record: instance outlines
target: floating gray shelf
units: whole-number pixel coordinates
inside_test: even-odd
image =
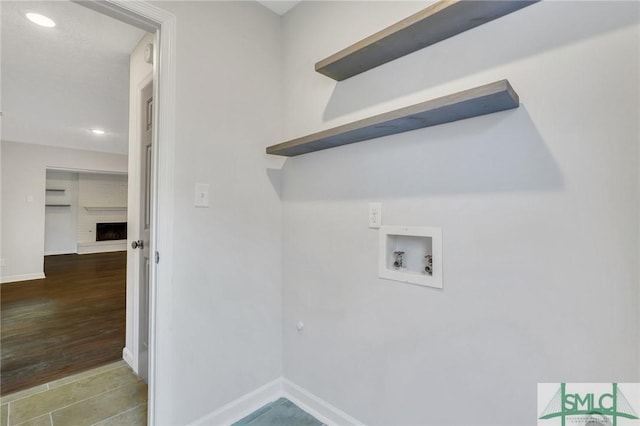
[[[45,204],[46,207],[69,207],[72,205],[68,204]]]
[[[50,188],[46,188],[46,191],[51,192],[64,192],[67,190],[63,189],[58,189]]]
[[[519,97],[506,79],[392,111],[285,142],[267,147],[266,152],[270,154],[289,156],[294,156],[380,137],[469,118],[519,107]]]
[[[540,0],[500,0],[496,1],[478,0],[442,0],[419,12],[360,41],[316,63],[315,67],[316,71],[338,81],[343,80],[398,58],[523,8]]]

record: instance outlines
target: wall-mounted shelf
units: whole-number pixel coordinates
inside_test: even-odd
[[[72,205],[70,204],[45,204],[46,207],[69,207]]]
[[[390,26],[316,63],[315,70],[337,81],[343,80],[443,40],[533,4],[540,0],[500,0],[496,1],[478,0],[442,0],[413,15]]]
[[[63,189],[49,188],[46,188],[46,191],[49,192],[64,192],[67,190]]]
[[[126,211],[128,207],[124,206],[84,206],[84,209],[88,211]]]
[[[275,145],[267,147],[266,153],[287,156],[294,156],[380,137],[469,118],[519,107],[519,97],[506,79],[491,83],[375,116],[292,140]]]

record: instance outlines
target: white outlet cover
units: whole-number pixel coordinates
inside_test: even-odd
[[[368,205],[369,212],[368,215],[368,228],[380,228],[382,221],[382,216],[381,203],[373,202]]]

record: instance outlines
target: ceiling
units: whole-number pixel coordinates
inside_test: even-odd
[[[259,3],[263,4],[263,5],[279,15],[283,15],[299,3],[302,0],[296,0],[292,1],[288,0],[258,0]]]
[[[69,1],[1,1],[1,99],[2,113],[1,122],[2,140],[122,154],[128,153],[129,55],[144,35],[144,31]],[[262,4],[281,16],[301,1],[263,0]],[[36,12],[52,18],[56,23],[55,28],[45,28],[36,25],[26,19],[25,12]],[[104,129],[105,135],[94,135],[91,130]]]
[[[3,1],[1,7],[2,140],[125,154],[128,150],[129,55],[144,35],[144,31],[68,1]],[[58,24],[53,28],[40,27],[27,20],[24,15],[28,11],[40,13],[52,18]],[[90,131],[94,128],[104,129],[105,135],[95,135]]]

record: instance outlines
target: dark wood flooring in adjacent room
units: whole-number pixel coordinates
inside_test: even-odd
[[[0,289],[1,344],[0,375],[0,394],[4,395],[54,380],[110,362],[121,359],[125,340],[126,266],[126,252],[119,252],[82,255],[45,256],[45,279],[1,284]]]

